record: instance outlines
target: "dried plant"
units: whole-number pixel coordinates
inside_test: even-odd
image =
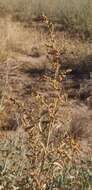
[[[56,41],[55,32],[54,28],[54,24],[49,20],[47,16],[43,13],[42,16],[43,20],[47,26],[48,30],[48,34],[50,38],[50,40],[46,45],[46,46],[48,50],[48,54],[51,54],[53,57],[53,59],[55,63],[54,62],[55,75],[55,79],[57,79],[59,75],[59,71],[60,67],[59,60],[61,53],[61,49],[57,48]]]
[[[5,79],[3,95],[1,99],[1,104],[0,117],[0,124],[2,125],[1,120],[6,126],[6,130],[0,131],[0,189],[18,189],[23,190],[21,189],[29,190],[27,189],[38,190],[51,190],[56,189],[72,190],[76,189],[91,190],[92,182],[91,178],[92,178],[91,172],[92,160],[89,158],[87,161],[85,158],[81,157],[82,151],[80,144],[82,144],[73,136],[77,136],[80,131],[76,131],[76,135],[74,131],[77,125],[75,127],[75,121],[71,123],[71,119],[72,113],[71,108],[73,105],[67,101],[67,95],[66,98],[62,95],[61,82],[62,74],[59,69],[59,57],[62,50],[59,49],[56,44],[56,39],[54,25],[43,13],[43,19],[48,28],[49,40],[45,47],[47,47],[48,53],[52,55],[53,59],[53,66],[54,76],[48,74],[44,74],[33,77],[32,75],[27,73],[21,72],[19,63],[13,59],[8,64],[4,62],[2,64],[4,71],[3,76],[5,73],[4,79]],[[25,30],[24,30],[21,44],[24,44],[24,41],[26,38],[29,45],[32,40],[32,37],[35,38],[33,34],[29,43],[30,30],[27,34],[27,37],[25,37]],[[16,31],[20,31],[20,36],[18,33],[18,43],[22,34],[18,27],[15,32],[11,26],[10,28],[11,34],[15,36],[14,45],[16,40]],[[9,126],[14,126],[14,121],[18,129],[12,131],[7,129],[7,121],[9,124]],[[11,121],[6,119],[11,119],[14,114],[14,120]],[[70,124],[73,125],[71,129],[69,128]],[[23,57],[24,62],[26,67],[26,62]],[[6,72],[4,67],[7,65]],[[36,35],[39,33],[36,30]],[[26,91],[28,86],[28,90],[31,92]],[[18,56],[16,52],[15,57]],[[24,66],[21,64],[22,68]],[[39,34],[38,36],[37,41],[39,37]],[[44,41],[44,38],[41,39]],[[20,43],[17,44],[20,46]],[[12,54],[14,48],[11,53]],[[76,114],[75,117],[76,120]]]

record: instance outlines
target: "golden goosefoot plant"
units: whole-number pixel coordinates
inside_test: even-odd
[[[48,33],[50,40],[47,41],[49,42],[45,44],[47,48],[48,54],[52,55],[53,56],[53,60],[54,66],[53,64],[53,69],[55,73],[55,78],[56,82],[58,80],[62,81],[63,78],[65,78],[66,74],[72,70],[68,69],[68,70],[62,72],[60,76],[59,73],[60,75],[60,69],[62,66],[60,61],[60,57],[62,53],[63,54],[65,53],[65,49],[63,48],[62,50],[58,45],[57,47],[55,32],[55,25],[51,22],[53,21],[50,21],[48,17],[43,13],[42,15],[42,19],[45,24],[46,24],[48,31]]]
[[[62,63],[61,65],[60,58],[61,54],[65,52],[65,49],[62,49],[58,46],[57,45],[55,31],[55,25],[51,22],[53,21],[50,21],[48,17],[43,13],[42,16],[42,20],[46,25],[48,30],[48,34],[49,38],[47,43],[44,45],[46,45],[48,54],[50,54],[52,56],[53,64],[52,62],[53,66],[53,70],[55,74],[54,73],[54,78],[53,80],[50,76],[50,80],[52,83],[53,87],[57,90],[61,89],[60,83],[61,83],[64,78],[65,78],[67,73],[71,71],[69,70],[71,69],[64,71],[59,70],[62,68]],[[63,97],[66,103],[67,100],[67,96],[66,93],[65,93],[63,88],[62,87]],[[61,99],[60,95],[59,98]],[[61,94],[60,92],[59,95]]]
[[[59,48],[57,48],[55,35],[55,31],[54,24],[49,20],[47,16],[43,13],[42,16],[43,22],[47,25],[49,37],[50,37],[50,41],[47,41],[49,42],[45,44],[48,50],[48,54],[51,54],[53,57],[54,63],[55,75],[55,79],[58,79],[60,66],[59,61],[60,55],[61,53],[61,49]]]

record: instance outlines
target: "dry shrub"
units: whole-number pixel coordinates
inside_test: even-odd
[[[89,135],[91,127],[91,117],[90,121],[86,135],[84,129],[88,126],[84,125],[89,121],[89,117],[87,117],[85,122],[81,123],[82,121],[78,123],[74,120],[71,125],[71,119],[73,114],[73,110],[75,110],[74,114],[82,112],[86,116],[87,109],[83,110],[85,108],[79,110],[80,105],[75,109],[76,104],[72,104],[67,105],[67,97],[60,96],[61,94],[59,93],[60,87],[58,81],[50,77],[52,76],[44,76],[39,82],[38,78],[32,82],[31,80],[31,85],[37,86],[35,93],[33,91],[30,96],[26,96],[20,97],[20,91],[23,87],[21,88],[17,87],[18,89],[17,94],[16,91],[16,86],[19,81],[18,74],[20,74],[20,70],[17,70],[17,83],[14,78],[15,83],[13,87],[17,96],[17,98],[13,98],[13,93],[10,99],[7,100],[11,102],[10,107],[8,101],[6,106],[3,101],[4,110],[1,110],[1,122],[7,125],[6,122],[11,124],[10,119],[13,113],[16,114],[19,126],[18,130],[7,138],[1,139],[0,144],[1,153],[0,157],[1,161],[0,170],[0,179],[2,187],[6,189],[31,189],[44,190],[56,188],[70,189],[74,189],[74,188],[86,190],[90,188],[91,184],[90,173],[87,168],[85,172],[87,174],[82,173],[77,166],[74,168],[76,162],[75,158],[75,154],[77,158],[77,162],[81,162],[80,153],[80,147],[81,141],[86,139],[85,143],[87,148],[89,138],[88,140],[86,137],[87,133]],[[8,26],[8,39],[7,46],[12,51],[18,50],[23,50],[24,45],[27,48],[31,46],[29,42],[33,43],[35,41],[41,43],[38,41],[40,34],[35,38],[37,39],[32,41],[31,37],[29,38],[30,34],[33,38],[39,33],[32,31],[31,35],[29,31],[25,31],[20,25],[14,25],[9,20],[10,24]],[[24,72],[21,76],[22,81],[27,83],[31,78],[23,76]],[[50,90],[58,92],[56,97],[48,95]],[[43,91],[47,92],[48,97],[45,98]],[[80,145],[78,140],[80,131],[81,131],[80,140]],[[10,65],[15,64],[11,60]],[[18,65],[13,65],[19,69]],[[42,110],[44,105],[46,110]],[[24,55],[21,60],[24,61]],[[86,180],[87,184],[84,184]],[[23,100],[19,101],[20,98]],[[41,92],[39,94],[38,90]],[[9,92],[7,90],[6,94]],[[80,120],[83,118],[81,116]],[[80,168],[83,166],[81,164]],[[40,108],[41,110],[39,115]],[[12,74],[16,74],[16,72]],[[26,134],[25,129],[27,132]]]

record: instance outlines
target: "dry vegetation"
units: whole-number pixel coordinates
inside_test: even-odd
[[[0,0],[0,10],[1,14],[5,15],[7,12],[13,16],[13,18],[24,22],[31,23],[33,18],[34,19],[40,17],[43,12],[54,22],[57,22],[63,24],[63,27],[70,30],[69,31],[69,32],[73,31],[78,32],[81,34],[81,31],[87,37],[91,36],[92,32],[92,1],[90,0],[76,0],[78,1],[74,0],[69,1],[65,0],[48,0],[44,2],[43,0],[20,0],[11,0],[13,1],[7,0]]]
[[[87,1],[83,2],[80,12],[78,11],[78,7],[72,13],[73,15],[69,16],[71,12],[71,4],[66,6],[66,1],[61,0],[55,1],[53,0],[53,4],[49,8],[49,0],[43,3],[41,0],[36,2],[30,0],[26,5],[24,1],[11,1],[7,0],[0,3],[3,15],[0,19],[0,189],[3,190],[82,190],[92,190],[92,46],[91,41],[83,41],[79,37],[72,36],[64,30],[60,31],[53,28],[55,26],[44,14],[42,21],[38,22],[31,19],[42,14],[42,12],[46,12],[50,19],[54,19],[60,22],[62,17],[63,22],[67,24],[72,28],[71,22],[75,24],[78,20],[78,30],[86,31],[86,30],[91,32],[91,26],[89,23],[88,25],[91,6],[88,5],[88,16],[84,21],[84,14],[80,23],[81,12]],[[77,64],[78,72],[77,79],[72,79],[77,73],[74,73]],[[31,21],[29,26],[19,21],[25,21],[28,23]],[[58,8],[59,2],[64,5],[61,6],[62,11]],[[80,1],[77,2],[76,6],[80,7]],[[80,13],[77,19],[76,10]],[[8,16],[5,15],[5,8],[6,7]],[[76,16],[77,21],[73,20]],[[69,80],[67,79],[69,74],[70,74]],[[66,19],[70,17],[70,21]],[[82,75],[82,80],[79,76]],[[27,6],[31,4],[33,6]],[[16,17],[16,22],[14,19]]]

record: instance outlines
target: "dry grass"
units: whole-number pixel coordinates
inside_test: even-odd
[[[34,46],[38,48],[39,48],[42,53],[43,54],[47,52],[46,47],[47,41],[50,41],[49,37],[47,37],[47,33],[45,33],[43,28],[44,27],[40,28],[39,24],[34,24],[30,27],[26,29],[18,22],[15,22],[15,23],[11,21],[11,17],[8,17],[10,18],[0,19],[0,37],[1,35],[0,42],[0,50],[1,48],[0,54],[2,54],[1,56],[3,57],[3,53],[4,54],[8,52],[8,56],[10,51],[10,53],[16,52],[22,54],[30,55],[31,53],[31,48]],[[55,35],[57,40],[56,41],[56,46],[58,46],[58,49],[62,50],[68,55],[75,56],[75,60],[78,57],[91,54],[91,43],[86,43],[77,38],[76,39],[69,36],[70,35],[66,33],[68,32],[59,32],[57,31]],[[4,57],[6,58],[5,54]]]
[[[33,18],[40,16],[42,13],[43,12],[51,19],[60,23],[61,23],[71,31],[79,31],[80,33],[82,32],[84,33],[86,37],[89,37],[91,35],[92,31],[92,24],[91,26],[92,18],[92,4],[91,0],[87,0],[83,1],[77,0],[79,1],[74,0],[67,2],[67,0],[53,0],[53,2],[50,0],[45,1],[47,2],[43,2],[43,0],[33,1],[27,0],[29,1],[21,0],[12,0],[12,2],[9,0],[5,0],[3,1],[4,2],[0,1],[1,12],[2,14],[6,12],[7,13],[8,11],[10,15],[11,14],[17,19],[24,22],[25,21],[29,23],[31,23]],[[7,11],[4,11],[5,10]]]

